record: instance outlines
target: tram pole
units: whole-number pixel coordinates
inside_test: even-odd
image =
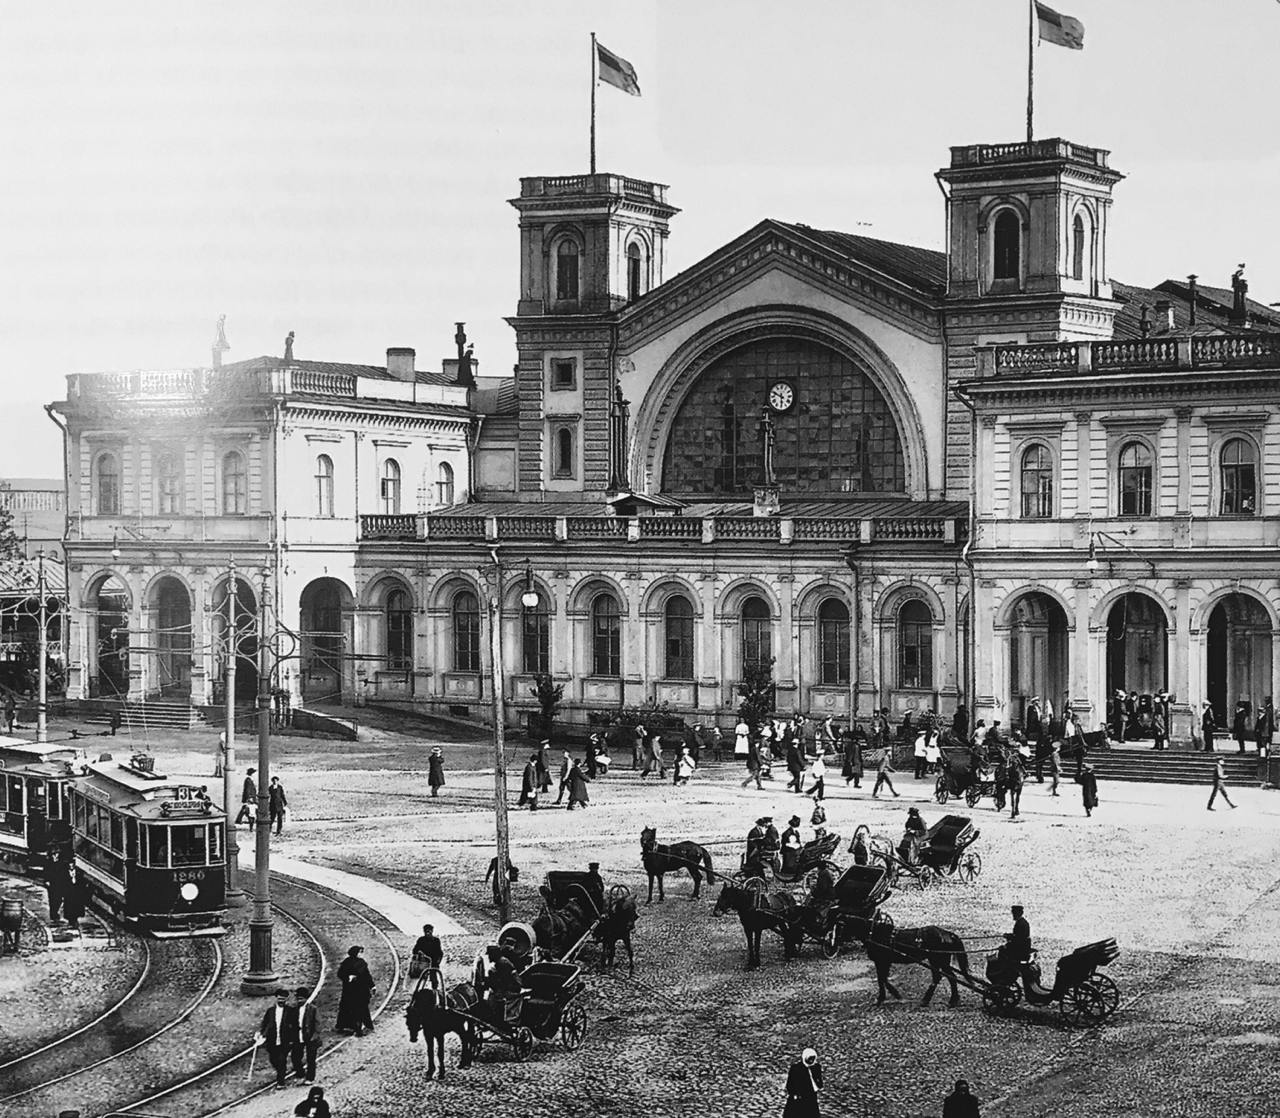
[[[250,969],[241,981],[241,992],[255,996],[268,996],[274,993],[280,981],[273,968],[273,924],[270,895],[270,823],[269,800],[270,762],[270,650],[266,635],[270,630],[270,598],[269,572],[264,572],[259,629],[258,722],[258,802],[255,857],[256,877],[253,910],[249,923],[250,939]]]
[[[502,643],[502,603],[503,599],[502,570],[497,550],[493,547],[491,554],[494,564],[494,592],[489,601],[491,672],[491,681],[494,727],[494,782],[497,860],[494,889],[497,897],[500,923],[505,925],[510,917],[509,840],[504,738],[505,730],[505,691]]]
[[[228,579],[226,661],[224,678],[226,710],[225,723],[225,744],[222,759],[224,806],[227,818],[225,848],[225,894],[228,900],[236,900],[244,896],[237,883],[239,846],[236,826],[233,822],[235,750],[235,701],[237,662],[237,640],[236,611],[238,607],[238,586],[235,561],[231,560]]]
[[[38,651],[38,691],[36,741],[40,743],[46,743],[48,739],[47,726],[47,627],[47,597],[44,567],[44,552],[42,548],[38,551],[38,570],[37,589],[39,601],[38,623],[39,627],[37,647]]]

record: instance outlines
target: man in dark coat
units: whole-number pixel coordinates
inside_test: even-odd
[[[444,953],[440,938],[434,934],[433,924],[424,924],[423,929],[423,935],[418,938],[414,946],[413,955],[425,957],[431,968],[437,970],[441,970]]]
[[[567,788],[567,782],[568,774],[572,765],[572,759],[570,754],[566,749],[563,753],[558,775],[558,794],[555,803],[557,805],[561,804]]]
[[[1031,927],[1024,915],[1023,905],[1016,904],[1011,907],[1013,922],[1012,932],[1005,934],[1007,955],[1011,962],[1020,964],[1030,961],[1032,953]]]
[[[306,1083],[310,1084],[314,1082],[320,1035],[317,1010],[314,1003],[308,1001],[311,991],[303,986],[296,989],[298,1039],[297,1047],[292,1057],[292,1062],[296,1072],[301,1067]]]
[[[980,1118],[980,1113],[978,1101],[974,1096],[970,1094],[968,1081],[961,1079],[956,1082],[953,1092],[944,1099],[942,1118]]]
[[[798,793],[802,792],[804,764],[799,745],[794,738],[787,744],[786,755],[786,767],[792,778],[788,784],[788,790],[793,789]]]
[[[240,810],[235,819],[234,824],[245,822],[250,826],[254,825],[257,805],[257,792],[256,783],[253,778],[257,770],[251,767],[247,769],[242,788],[242,798]]]
[[[1113,697],[1111,707],[1111,718],[1110,737],[1116,741],[1124,741],[1126,732],[1126,709],[1124,692],[1118,688]]]
[[[269,801],[269,825],[274,825],[276,835],[281,834],[288,801],[283,786],[277,777],[271,777],[268,791]]]
[[[266,1049],[269,1060],[276,1073],[276,1090],[284,1087],[289,1054],[297,1043],[298,1031],[298,1017],[296,1007],[288,1005],[288,990],[278,988],[275,993],[275,1002],[264,1013],[258,1028],[256,1040]]]
[[[953,716],[951,727],[952,736],[961,740],[967,740],[969,732],[969,713],[966,704],[962,702],[958,704]]]
[[[373,1028],[370,1012],[370,1001],[375,984],[372,978],[368,965],[360,956],[363,949],[359,946],[352,946],[338,969],[338,977],[341,987],[341,993],[337,1016],[337,1030],[362,1036]]]
[[[576,757],[571,763],[566,779],[569,795],[567,810],[573,810],[574,806],[589,807],[589,798],[587,790],[587,778]]]
[[[549,751],[550,745],[549,739],[545,739],[540,742],[538,751],[535,755],[539,792],[544,793],[549,791],[551,784]]]
[[[855,788],[859,788],[863,770],[861,750],[861,743],[856,735],[855,729],[852,725],[842,733],[842,748],[843,752],[842,775],[845,780],[846,786],[852,782]]]
[[[820,1118],[817,1093],[823,1086],[822,1072],[815,1050],[807,1048],[789,1070],[786,1087],[787,1099],[782,1118]]]
[[[4,708],[4,715],[8,733],[13,734],[16,717],[16,704],[12,695],[6,697]]]
[[[1243,754],[1246,750],[1245,743],[1249,735],[1249,724],[1251,713],[1251,706],[1248,700],[1242,700],[1237,703],[1232,726],[1233,737],[1237,743],[1239,752]]]
[[[1202,704],[1203,710],[1201,721],[1201,730],[1203,741],[1203,751],[1208,752],[1214,752],[1214,737],[1217,726],[1212,704],[1206,701]]]
[[[1028,741],[1034,743],[1038,741],[1042,732],[1041,716],[1038,698],[1032,698],[1026,709],[1025,716],[1025,734]]]
[[[795,872],[799,864],[800,853],[802,846],[799,828],[801,824],[800,816],[792,816],[787,827],[781,835],[782,872],[789,875]]]
[[[439,788],[445,785],[444,768],[442,750],[439,746],[432,749],[428,760],[429,772],[428,782],[431,789],[431,795],[434,797],[438,796]]]
[[[1091,816],[1092,810],[1098,806],[1097,781],[1093,765],[1086,763],[1081,766],[1081,770],[1076,779],[1082,788],[1082,800],[1087,816]]]
[[[1255,735],[1260,756],[1269,754],[1272,740],[1275,730],[1275,713],[1272,703],[1272,699],[1268,696],[1264,701],[1263,709],[1259,712],[1255,725]]]
[[[537,809],[537,802],[539,791],[539,782],[537,768],[537,754],[530,756],[523,772],[521,791],[517,806],[528,805],[531,811]]]

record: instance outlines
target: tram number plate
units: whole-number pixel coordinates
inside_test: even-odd
[[[205,877],[205,870],[185,870],[175,872],[174,878],[179,883],[196,882],[203,881]]]

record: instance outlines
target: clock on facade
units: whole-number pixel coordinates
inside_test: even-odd
[[[768,393],[768,403],[775,411],[783,412],[789,409],[794,401],[794,391],[791,385],[783,380],[771,386]]]

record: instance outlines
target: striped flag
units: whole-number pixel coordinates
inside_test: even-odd
[[[1045,41],[1071,49],[1080,50],[1084,45],[1084,28],[1082,22],[1072,17],[1060,13],[1037,0],[1035,5],[1040,41]]]
[[[641,93],[635,69],[628,61],[615,54],[597,42],[598,75],[599,79],[631,95],[639,97]]]

